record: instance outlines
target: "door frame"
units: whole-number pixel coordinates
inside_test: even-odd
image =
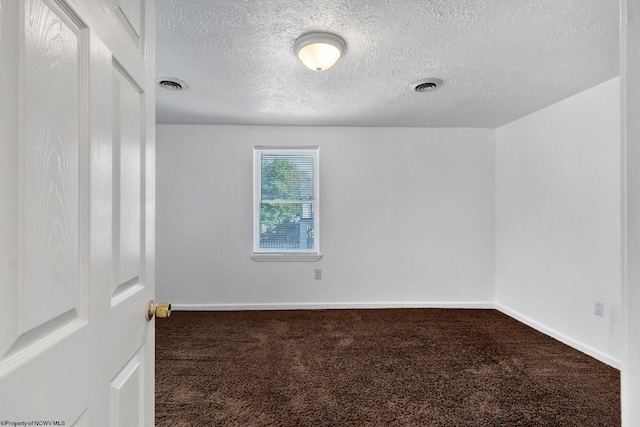
[[[621,94],[622,176],[622,291],[621,295],[622,317],[622,342],[621,395],[622,425],[627,426],[640,426],[640,348],[640,120],[629,120],[630,117],[640,117],[640,2],[632,0],[621,0],[620,56]]]

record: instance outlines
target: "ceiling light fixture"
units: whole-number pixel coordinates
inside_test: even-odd
[[[335,35],[327,33],[312,33],[300,37],[294,44],[294,51],[302,63],[311,70],[318,71],[323,71],[332,67],[339,59],[346,49],[346,45],[343,39]]]

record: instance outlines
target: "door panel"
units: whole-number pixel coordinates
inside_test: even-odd
[[[144,95],[140,87],[119,63],[114,62],[113,84],[114,100],[114,142],[113,168],[114,184],[113,188],[114,206],[114,258],[117,263],[113,305],[117,303],[128,294],[142,286],[140,278],[142,266],[142,254],[144,253],[142,227],[142,211],[144,207],[141,202],[141,180],[143,169],[144,126],[143,115]]]
[[[3,422],[47,421],[82,426],[153,426],[154,324],[145,319],[147,301],[154,297],[154,155],[154,87],[153,15],[144,15],[144,10],[153,10],[153,0],[139,3],[138,30],[150,36],[145,45],[135,45],[110,0],[0,0],[0,73],[0,195],[0,413]],[[136,18],[135,1],[120,9]]]
[[[111,383],[111,427],[125,427],[137,425],[143,426],[145,414],[143,410],[144,394],[144,351],[140,350],[142,354],[136,354],[123,368],[116,376]]]
[[[116,15],[120,21],[123,29],[129,36],[136,46],[141,47],[144,40],[144,11],[145,13],[144,1],[138,0],[114,0],[114,8]]]
[[[77,24],[81,21],[68,10],[63,10],[53,2],[37,0],[26,0],[25,14],[33,18],[25,21],[24,78],[24,103],[23,152],[25,167],[24,174],[23,251],[23,333],[35,329],[50,330],[48,322],[57,322],[56,328],[76,319],[84,312],[82,295],[86,295],[87,279],[87,257],[80,254],[79,245],[86,245],[88,241],[86,210],[80,208],[80,198],[86,198],[86,188],[80,188],[87,177],[83,175],[88,170],[87,141],[88,118],[79,104],[88,98],[88,86],[85,72],[88,68],[88,31]]]
[[[23,59],[22,123],[16,125],[20,139],[12,156],[21,166],[11,178],[18,187],[16,232],[17,244],[14,248],[13,285],[18,292],[10,293],[12,310],[0,313],[2,323],[13,326],[3,334],[0,361],[0,373],[27,361],[81,327],[86,319],[86,307],[88,259],[86,255],[88,214],[80,205],[87,202],[86,174],[88,170],[88,118],[81,110],[80,104],[88,97],[88,84],[84,70],[88,69],[88,31],[78,25],[80,19],[51,1],[27,0],[24,5],[25,18],[23,50],[17,52]]]

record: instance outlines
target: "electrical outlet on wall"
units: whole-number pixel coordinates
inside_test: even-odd
[[[594,314],[597,316],[604,317],[604,302],[599,301],[595,301],[594,306]]]
[[[317,279],[322,279],[322,269],[315,269],[314,274],[314,278]]]

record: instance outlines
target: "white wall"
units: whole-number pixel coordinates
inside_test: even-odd
[[[351,128],[327,128],[158,125],[157,130],[157,299],[173,301],[175,308],[210,308],[214,309],[409,306],[493,307],[494,297],[494,130],[477,129]],[[320,145],[321,251],[325,256],[318,262],[255,262],[250,257],[252,249],[252,149],[254,145]],[[323,268],[323,279],[314,281],[314,268]]]
[[[495,213],[496,247],[496,299],[500,309],[529,324],[614,366],[620,365],[621,271],[621,222],[620,81],[616,78],[496,130],[496,209]],[[594,316],[594,300],[603,301],[605,305],[605,317]]]

